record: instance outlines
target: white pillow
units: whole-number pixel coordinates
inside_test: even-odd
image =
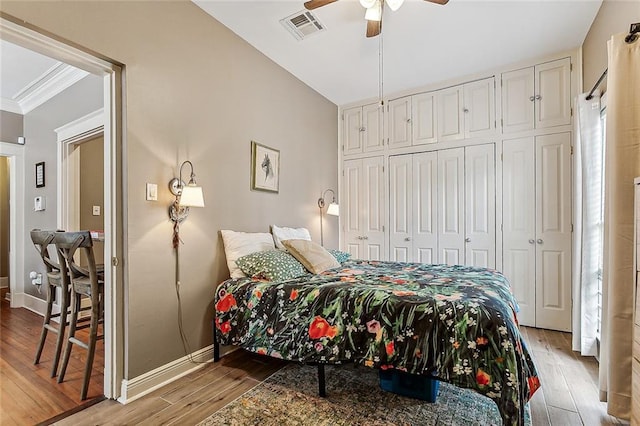
[[[273,238],[271,234],[267,233],[253,233],[237,232],[229,230],[221,230],[227,263],[231,278],[241,278],[246,276],[240,269],[236,263],[237,259],[243,256],[257,252],[271,250],[275,249]]]
[[[277,248],[281,250],[288,251],[282,243],[282,241],[292,239],[306,240],[311,241],[311,237],[309,231],[305,228],[299,228],[279,227],[275,225],[272,225],[272,229],[273,239]]]

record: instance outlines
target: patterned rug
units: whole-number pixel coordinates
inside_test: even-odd
[[[245,425],[274,426],[279,425],[430,425],[501,425],[501,421],[497,407],[493,401],[472,391],[460,388],[441,382],[438,396],[435,404],[386,392],[380,389],[377,370],[350,365],[325,367],[327,398],[317,396],[317,367],[289,364],[258,385],[203,421],[197,426],[226,425],[230,426]],[[526,424],[531,424],[527,406]]]

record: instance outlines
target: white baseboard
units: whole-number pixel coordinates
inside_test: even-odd
[[[8,288],[9,286],[9,278],[7,277],[0,277],[0,288]]]
[[[205,362],[201,364],[195,364],[190,361],[189,356],[185,356],[132,379],[123,379],[121,387],[121,394],[117,401],[123,404],[127,404],[151,392],[192,372],[205,366],[207,362],[213,362],[213,344],[190,354],[194,361]]]
[[[12,307],[23,307],[43,317],[46,313],[47,301],[26,293],[18,293],[13,296],[12,303]],[[86,308],[91,306],[90,300],[87,298],[83,298],[81,304],[81,308]],[[55,301],[52,308],[52,314],[56,314],[60,312],[60,306]],[[90,316],[91,312],[87,310],[79,313],[79,318]],[[59,317],[51,318],[51,321],[59,322]]]
[[[14,293],[12,299],[12,307],[23,307],[41,316],[45,316],[47,301],[26,293]]]

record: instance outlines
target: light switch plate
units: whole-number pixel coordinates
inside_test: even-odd
[[[95,216],[99,216],[101,213],[101,207],[99,206],[94,205],[92,208],[92,215]]]
[[[157,201],[157,184],[151,183],[147,183],[146,186],[146,200],[149,201]]]

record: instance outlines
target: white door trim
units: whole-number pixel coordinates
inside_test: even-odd
[[[122,156],[123,136],[122,67],[114,61],[107,60],[73,46],[18,19],[7,16],[0,16],[0,38],[51,57],[84,70],[104,77],[104,168],[105,180],[104,222],[105,234],[104,250],[106,259],[112,259],[111,267],[105,267],[105,297],[104,328],[105,356],[104,393],[106,397],[115,399],[119,396],[122,382],[124,378],[124,337],[126,332],[123,282],[126,275],[124,262],[118,261],[123,259],[123,202],[126,198],[126,194],[123,190],[122,172],[123,160]]]
[[[10,229],[9,264],[10,270],[9,283],[11,302],[10,307],[19,307],[20,300],[16,295],[24,293],[24,237],[26,233],[24,227],[24,213],[25,203],[24,194],[25,176],[24,153],[24,146],[12,143],[0,142],[0,156],[5,156],[9,158],[10,166],[10,183],[9,187],[10,207]]]
[[[104,133],[104,107],[87,115],[55,129],[57,136],[57,186],[58,190],[57,197],[57,229],[80,230],[79,211],[79,192],[80,173],[79,152],[75,148],[80,144]]]

